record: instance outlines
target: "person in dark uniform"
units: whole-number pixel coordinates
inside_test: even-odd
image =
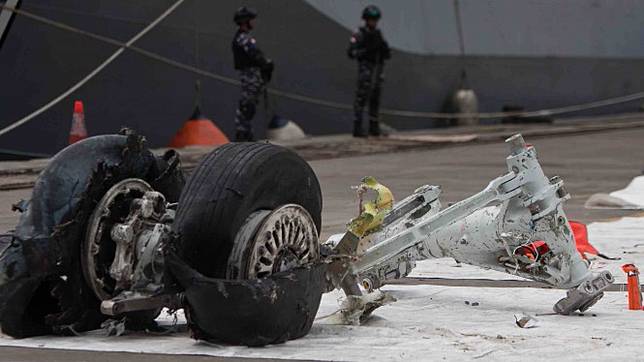
[[[239,71],[241,86],[241,98],[235,115],[236,133],[235,140],[239,142],[248,141],[254,141],[254,137],[251,123],[255,114],[260,94],[263,92],[266,85],[270,80],[274,66],[272,61],[264,55],[257,45],[256,41],[249,32],[253,29],[253,21],[257,16],[257,12],[250,8],[243,6],[236,11],[234,15],[234,22],[238,25],[238,29],[234,37],[232,44],[232,49],[234,57],[234,68]]]
[[[361,27],[351,36],[348,51],[349,58],[358,60],[358,78],[354,104],[354,126],[353,133],[354,137],[367,137],[362,125],[363,111],[365,104],[369,102],[369,134],[375,136],[381,136],[381,130],[378,117],[382,83],[384,79],[383,74],[384,61],[391,58],[390,49],[381,32],[377,27],[378,22],[381,17],[381,13],[378,7],[371,5],[364,9],[362,15],[365,25]]]

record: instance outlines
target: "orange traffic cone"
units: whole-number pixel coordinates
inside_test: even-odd
[[[628,298],[629,310],[642,310],[642,297],[640,284],[639,279],[639,271],[637,267],[633,264],[623,264],[622,269],[627,275],[627,282]]]
[[[185,122],[181,129],[177,133],[170,142],[169,147],[179,148],[196,145],[212,146],[225,144],[230,142],[224,133],[209,119],[203,116],[199,107],[198,104],[189,120]]]
[[[200,104],[200,83],[198,80],[195,85],[196,90],[195,103],[195,108],[192,115],[189,120],[185,122],[181,129],[177,133],[170,142],[169,147],[179,148],[196,145],[211,146],[226,144],[230,142],[223,132],[209,119],[202,115]]]
[[[69,145],[89,137],[85,126],[84,115],[84,107],[82,101],[74,101],[74,109],[72,122],[71,129],[69,135]]]

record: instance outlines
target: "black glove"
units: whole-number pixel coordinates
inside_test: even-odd
[[[389,47],[387,42],[383,40],[380,52],[381,56],[383,60],[387,60],[391,58],[391,51]]]
[[[267,59],[265,63],[261,68],[261,76],[264,82],[267,83],[271,80],[273,71],[274,69],[274,64],[272,60],[268,59]]]

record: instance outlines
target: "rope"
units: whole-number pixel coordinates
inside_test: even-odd
[[[463,29],[460,9],[459,0],[454,0],[453,3],[457,28],[457,31],[459,43],[459,44],[460,55],[462,59],[465,55],[465,46]]]
[[[85,84],[99,73],[113,61],[121,55],[125,49],[138,40],[152,29],[174,11],[174,10],[186,0],[178,0],[156,19],[122,46],[96,68],[82,79],[63,93],[32,113],[4,128],[0,130],[0,136],[1,136],[26,123],[55,105]],[[11,7],[5,6],[3,3],[2,9],[8,10],[18,14],[33,18],[38,16],[32,14],[27,15],[24,11]],[[65,30],[79,30],[62,24],[58,24],[63,28],[68,28]],[[39,20],[48,23],[54,23],[53,21],[39,17]]]
[[[178,0],[175,4],[139,34],[126,43],[104,36],[77,28],[22,10],[0,4],[1,8],[50,26],[78,34],[112,45],[120,48],[107,60],[77,84],[61,95],[31,114],[5,128],[0,131],[0,136],[29,121],[63,99],[84,84],[109,63],[126,49],[152,59],[183,70],[231,85],[240,85],[239,80],[210,72],[163,56],[159,54],[131,45],[181,4],[185,0]],[[640,99],[644,99],[644,91],[628,95],[561,107],[531,111],[467,113],[450,113],[415,111],[392,109],[381,109],[380,114],[394,117],[447,119],[474,118],[487,119],[509,117],[524,117],[547,116],[581,111],[629,102]],[[342,110],[353,110],[353,106],[349,104],[302,95],[268,87],[267,92],[280,97],[292,100],[320,106]]]

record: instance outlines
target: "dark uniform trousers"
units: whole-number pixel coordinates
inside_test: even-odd
[[[241,95],[235,118],[236,131],[244,133],[245,132],[251,132],[252,127],[251,122],[256,112],[257,105],[258,105],[260,96],[264,90],[265,84],[262,78],[260,68],[258,67],[250,67],[239,71],[241,86]]]
[[[378,117],[382,85],[384,80],[383,73],[383,63],[377,64],[373,62],[365,61],[360,61],[358,64],[358,72],[357,85],[354,103],[354,113],[356,122],[362,122],[364,108],[367,102],[369,106],[368,110],[369,114],[370,126],[378,122]]]

